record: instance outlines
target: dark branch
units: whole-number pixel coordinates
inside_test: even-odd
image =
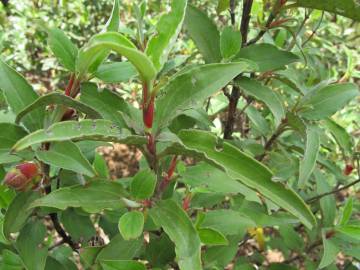
[[[269,16],[265,25],[264,29],[260,31],[257,35],[257,36],[250,40],[247,44],[247,46],[254,44],[262,38],[267,31],[269,27],[275,18],[276,17],[272,11]]]
[[[247,39],[249,27],[249,23],[250,21],[251,15],[250,15],[253,2],[253,0],[244,0],[243,5],[243,11],[241,21],[240,31],[242,36],[242,47],[248,46],[247,45]]]

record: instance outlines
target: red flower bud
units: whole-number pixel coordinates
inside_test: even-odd
[[[349,175],[350,175],[354,168],[351,164],[346,164],[344,171],[343,170],[344,175],[348,176]]]
[[[154,110],[154,98],[151,98],[150,102],[147,107],[143,109],[143,118],[144,124],[147,129],[151,129],[153,124]]]
[[[23,164],[18,164],[15,168],[11,169],[5,176],[4,181],[3,183],[8,186],[18,191],[24,191],[29,189],[30,188],[34,187],[40,178],[40,177],[37,165],[33,163],[21,163]]]
[[[39,170],[38,166],[35,163],[29,162],[25,163],[24,163],[16,165],[16,169],[20,170],[20,172],[26,176],[28,178],[33,178],[39,174]]]

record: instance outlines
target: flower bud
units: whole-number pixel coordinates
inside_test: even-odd
[[[18,164],[15,168],[11,169],[5,176],[3,183],[8,186],[18,191],[25,191],[36,186],[37,183],[40,178],[39,170],[37,165],[33,163],[21,163],[23,164]]]
[[[344,171],[344,175],[348,176],[349,175],[350,175],[354,168],[351,164],[346,164]]]

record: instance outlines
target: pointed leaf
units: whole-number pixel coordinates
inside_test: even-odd
[[[150,214],[156,224],[162,227],[171,240],[175,243],[175,250],[179,266],[181,270],[186,270],[190,269],[195,270],[201,270],[200,245],[200,239],[191,221],[185,212],[172,200],[164,200],[158,202],[156,206],[150,210]]]
[[[121,184],[119,183],[108,181],[102,181],[98,180],[85,185],[77,185],[58,189],[43,197],[34,201],[30,206],[31,208],[40,207],[50,207],[64,210],[69,207],[80,207],[90,213],[97,213],[104,209],[116,209],[126,205],[124,198],[125,193]]]
[[[111,15],[106,24],[105,27],[107,32],[111,31],[116,32],[119,30],[120,24],[120,5],[119,0],[114,0]]]
[[[29,83],[18,73],[4,62],[0,59],[0,88],[3,92],[7,103],[15,114],[17,114],[30,104],[35,101],[38,97],[37,93],[33,89]],[[37,129],[42,128],[43,124],[44,117],[44,113],[43,109],[37,109],[23,119],[24,124],[28,129],[32,131]]]
[[[225,86],[235,77],[241,72],[248,71],[255,68],[248,62],[237,62],[239,63],[217,64],[212,64],[204,65],[190,69],[190,70],[177,76],[164,87],[163,96],[157,99],[155,119],[158,129],[160,129],[168,125],[172,119],[179,115],[185,110],[196,107],[197,104],[201,103],[208,97],[218,91]]]
[[[315,167],[320,147],[320,137],[317,129],[318,128],[309,126],[306,130],[306,141],[305,150],[303,158],[300,162],[299,171],[299,177],[298,186],[301,188],[305,188],[308,180],[312,173]]]
[[[44,142],[51,142],[69,140],[84,140],[109,141],[130,144],[137,144],[141,145],[146,143],[146,138],[139,136],[128,136],[112,122],[107,120],[84,120],[79,122],[75,121],[68,121],[56,123],[51,126],[46,130],[42,129],[32,133],[17,142],[13,149],[15,151],[20,151],[32,145]]]
[[[216,230],[211,228],[201,228],[197,230],[199,231],[198,232],[201,242],[206,245],[228,245],[229,243],[225,236],[223,234]]]
[[[239,51],[241,47],[242,40],[240,32],[238,31],[233,30],[233,28],[229,26],[228,26],[223,29],[223,30],[220,37],[220,48],[222,56],[224,59],[228,59],[237,54]]]
[[[37,158],[45,163],[61,168],[84,174],[91,177],[95,176],[95,172],[93,168],[89,162],[81,152],[78,146],[74,143],[70,141],[65,141],[61,142],[57,142],[51,145],[51,148],[48,150],[39,150],[35,153]]]
[[[321,269],[326,267],[333,263],[336,259],[337,255],[340,251],[340,249],[337,245],[335,241],[331,239],[326,239],[326,233],[323,233],[323,242],[324,250],[322,258],[318,267],[318,269]]]
[[[128,81],[134,77],[138,74],[134,66],[129,62],[109,62],[107,63],[101,64],[96,71],[94,75],[99,79],[106,83],[115,83],[124,82]]]
[[[273,90],[268,87],[263,85],[259,82],[255,80],[243,77],[236,80],[236,84],[241,87],[242,90],[247,94],[265,103],[268,107],[274,116],[276,125],[277,127],[281,122],[281,121],[285,116],[285,110],[279,98],[273,91]]]
[[[191,5],[188,5],[185,18],[184,25],[189,35],[193,40],[199,51],[203,56],[206,63],[216,63],[221,61],[220,44],[220,35],[216,26],[212,20],[203,12]]]
[[[141,263],[136,261],[116,260],[101,260],[100,263],[103,269],[106,270],[146,270],[146,269],[145,265]]]
[[[132,211],[126,213],[120,217],[119,224],[118,223],[119,230],[121,234],[125,240],[135,239],[141,236],[143,231],[144,223],[144,217],[142,213],[143,212],[136,211]]]
[[[101,118],[100,114],[92,108],[72,98],[61,93],[54,92],[40,97],[32,103],[30,104],[18,113],[15,121],[16,123],[20,122],[23,117],[35,110],[40,108],[44,109],[44,106],[51,105],[64,105],[70,107],[86,114],[92,118]]]
[[[131,190],[131,194],[134,198],[139,200],[144,199],[150,198],[153,194],[157,183],[156,176],[153,171],[149,169],[145,169],[137,173],[134,177],[131,183],[130,190]]]
[[[350,237],[357,241],[360,241],[360,226],[352,225],[344,225],[346,226],[341,226],[335,229],[337,230],[337,231]]]
[[[24,137],[28,134],[23,128],[17,125],[10,123],[0,123],[0,156],[8,154],[17,141]]]
[[[353,198],[351,197],[349,197],[346,202],[345,206],[342,212],[341,221],[340,219],[339,225],[346,225],[350,219],[352,214],[353,208]]]
[[[187,4],[187,0],[179,0],[171,2],[171,11],[163,15],[159,20],[156,26],[156,33],[150,39],[147,45],[145,52],[149,57],[152,61],[157,70],[160,71],[167,60],[168,56],[179,33],[181,29],[185,14]]]
[[[344,83],[342,84],[337,84],[329,85],[319,89],[316,89],[304,96],[302,101],[302,105],[304,109],[301,111],[301,115],[306,118],[310,120],[319,120],[324,119],[332,115],[346,105],[350,101],[360,94],[357,86],[352,83]]]
[[[331,133],[340,147],[344,152],[348,154],[352,152],[353,144],[352,138],[346,130],[346,129],[338,124],[333,120],[329,118],[325,119],[323,123],[325,126]]]

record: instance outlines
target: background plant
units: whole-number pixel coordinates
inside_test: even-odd
[[[173,1],[168,5],[159,1],[139,2],[115,0],[113,4],[94,1],[35,1],[24,3],[11,2],[1,10],[3,33],[0,88],[2,93],[0,160],[4,181],[1,187],[2,269],[238,269],[298,269],[338,268],[355,269],[359,254],[359,205],[356,195],[356,185],[360,180],[359,157],[358,54],[359,6],[356,1],[340,1],[335,8],[331,2],[285,1]],[[111,180],[104,160],[95,149],[110,142],[135,145],[143,154],[138,173],[134,177]],[[273,250],[279,250],[283,257],[280,263],[271,263],[266,255]],[[33,87],[11,65],[26,75]],[[341,261],[335,261],[338,254],[345,256]]]

